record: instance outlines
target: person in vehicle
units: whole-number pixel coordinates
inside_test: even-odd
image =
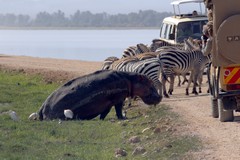
[[[213,26],[212,22],[208,22],[207,24],[203,26],[203,34],[201,40],[202,38],[202,51],[205,56],[206,56],[211,53],[212,49],[213,31]]]
[[[196,10],[195,9],[192,13],[192,16],[198,16],[198,14]]]

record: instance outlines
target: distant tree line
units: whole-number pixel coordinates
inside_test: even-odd
[[[172,13],[166,12],[158,12],[151,10],[141,10],[137,13],[119,14],[111,15],[104,12],[102,13],[98,13],[94,14],[89,11],[84,11],[82,12],[78,10],[72,15],[66,17],[65,13],[60,10],[56,12],[51,13],[45,12],[39,12],[36,17],[32,18],[28,15],[24,15],[22,14],[18,15],[12,14],[0,14],[0,27],[159,27],[163,19],[168,16],[172,15]]]

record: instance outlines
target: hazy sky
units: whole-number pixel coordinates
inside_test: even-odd
[[[68,14],[72,14],[77,10],[84,11],[88,10],[94,13],[99,13],[104,12],[112,14],[121,13],[137,12],[140,10],[146,10],[151,9],[160,12],[168,11],[166,12],[173,12],[173,9],[170,3],[173,0],[0,0],[0,13],[7,13],[28,14],[33,15],[41,11],[46,11],[50,13],[59,10],[61,10]]]
[[[84,11],[88,10],[94,13],[106,12],[111,14],[120,13],[138,12],[140,10],[145,10],[150,9],[155,10],[159,12],[164,11],[172,12],[172,7],[170,4],[171,0],[0,0],[0,13],[21,13],[34,14],[40,11],[44,11],[53,12],[59,10],[61,10],[67,13],[73,13],[77,10]]]

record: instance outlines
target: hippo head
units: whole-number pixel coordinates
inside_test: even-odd
[[[162,98],[163,97],[159,95],[152,81],[146,76],[142,75],[138,75],[138,76],[133,79],[135,80],[131,83],[132,85],[131,89],[132,87],[131,93],[132,91],[132,97],[134,96],[138,96],[142,99],[145,104],[151,105],[155,105],[161,102]]]

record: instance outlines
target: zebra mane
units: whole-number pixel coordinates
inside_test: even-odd
[[[150,46],[151,51],[155,52],[156,50],[157,49],[164,46],[168,46],[179,47],[183,48],[185,46],[182,44],[174,44],[167,42],[163,40],[158,39],[154,39],[153,38],[152,43]]]
[[[127,57],[119,59],[120,60],[114,61],[111,65],[111,67],[112,69],[118,67],[116,66],[122,65],[122,66],[130,62],[136,62],[140,60],[136,57],[132,56],[131,57]]]
[[[109,56],[111,57],[107,57],[104,61],[110,61],[115,62],[113,61],[119,60],[119,58],[114,56]]]
[[[159,53],[155,52],[148,52],[140,54],[139,54],[134,57],[136,57],[140,60],[143,60],[151,58],[156,58]]]

